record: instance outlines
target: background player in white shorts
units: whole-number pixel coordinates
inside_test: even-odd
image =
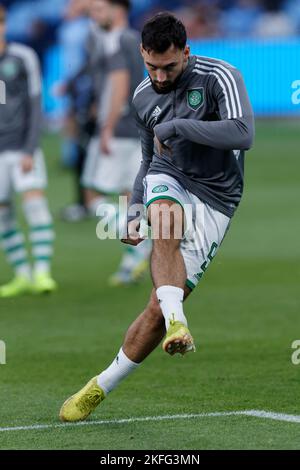
[[[85,189],[86,206],[92,215],[96,215],[98,206],[109,203],[108,196],[117,194],[129,197],[140,165],[141,157],[141,148],[138,131],[135,124],[133,111],[131,102],[134,91],[138,84],[143,79],[144,69],[143,62],[139,53],[139,34],[128,27],[128,12],[131,3],[127,0],[92,0],[91,15],[98,27],[97,35],[94,35],[93,49],[90,54],[92,63],[91,65],[98,110],[97,123],[97,134],[91,139],[82,177],[82,184]],[[151,244],[147,240],[138,247],[126,247],[119,269],[110,279],[111,285],[117,285],[134,281],[144,272],[148,265],[147,261],[151,250]],[[111,205],[113,214],[115,214],[115,207]]]
[[[53,291],[56,287],[56,282],[52,279],[50,267],[53,250],[54,231],[48,204],[43,191],[46,186],[47,180],[44,160],[42,152],[38,146],[40,130],[41,108],[41,81],[38,60],[34,51],[29,47],[14,43],[8,44],[5,39],[5,9],[0,7],[0,80],[4,83],[5,91],[5,103],[1,105],[0,120],[0,238],[7,258],[14,270],[15,276],[11,282],[0,287],[0,297],[10,297],[26,293],[40,293]],[[22,193],[22,206],[25,218],[31,232],[29,236],[33,261],[33,270],[30,264],[23,234],[18,227],[13,202],[14,192]]]

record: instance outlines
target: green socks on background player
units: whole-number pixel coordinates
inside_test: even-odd
[[[41,197],[42,198],[33,198],[28,200],[23,203],[24,214],[30,230],[29,239],[30,239],[32,255],[34,263],[33,270],[35,276],[42,273],[50,273],[51,269],[51,262],[53,254],[53,244],[55,236],[52,220],[52,217],[49,210],[47,200]]]
[[[33,260],[33,271],[29,261],[28,251],[26,247],[24,234],[18,228],[17,221],[13,207],[10,205],[0,207],[0,237],[2,241],[2,246],[6,254],[7,260],[14,270],[15,276],[12,281],[0,287],[0,297],[13,297],[27,293],[38,293],[51,292],[56,289],[56,283],[51,277],[51,261],[53,253],[54,229],[53,231],[52,218],[48,206],[47,200],[43,197],[27,199],[23,204],[24,215],[30,230],[29,238],[31,245],[31,252]]]
[[[0,207],[0,238],[2,242],[1,244],[6,256],[7,260],[14,270],[15,275],[30,280],[31,276],[31,268],[29,262],[27,250],[25,246],[25,239],[23,233],[19,230],[14,210],[14,208],[10,205]]]

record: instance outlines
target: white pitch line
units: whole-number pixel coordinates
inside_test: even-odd
[[[272,412],[261,410],[245,410],[243,411],[216,412],[193,414],[183,414],[171,415],[153,416],[132,418],[111,420],[107,420],[89,421],[73,423],[55,424],[47,424],[23,426],[7,427],[0,427],[0,432],[38,430],[63,428],[86,426],[106,425],[117,424],[128,424],[138,422],[155,422],[169,420],[194,419],[201,418],[214,417],[245,416],[263,419],[269,419],[277,421],[295,423],[300,423],[300,415],[295,415]]]

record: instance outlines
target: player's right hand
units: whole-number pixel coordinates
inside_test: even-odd
[[[127,230],[127,238],[125,238],[121,239],[122,242],[126,244],[130,244],[131,245],[136,246],[144,240],[146,238],[140,237],[139,231],[140,227],[140,221],[139,219],[135,219],[129,222],[128,221]]]
[[[168,155],[171,156],[171,148],[163,143],[160,142],[156,135],[154,137],[154,144],[157,150],[159,156],[162,156],[163,152],[164,153]]]

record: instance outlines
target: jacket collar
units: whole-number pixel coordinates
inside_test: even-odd
[[[179,89],[180,89],[184,88],[186,84],[189,80],[191,71],[194,69],[196,61],[196,56],[193,55],[189,57],[189,61],[188,64],[186,68],[180,77],[176,88]]]

